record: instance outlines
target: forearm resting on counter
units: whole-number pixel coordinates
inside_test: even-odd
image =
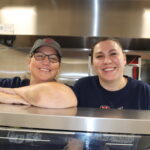
[[[55,82],[46,82],[48,83],[44,83],[33,85],[28,86],[19,88],[15,88],[14,90],[16,94],[20,96],[28,103],[35,106],[47,108],[64,108],[73,107],[77,106],[77,100],[75,95],[71,88],[63,84]]]
[[[18,104],[31,105],[23,99],[23,98],[18,95],[14,94],[9,94],[4,92],[0,92],[0,103],[13,104]]]

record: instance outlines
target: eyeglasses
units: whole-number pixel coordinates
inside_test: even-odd
[[[35,53],[31,56],[34,56],[35,60],[38,61],[43,61],[47,56],[48,58],[48,59],[51,63],[55,63],[60,62],[60,57],[56,54],[47,55],[43,53],[39,52]]]

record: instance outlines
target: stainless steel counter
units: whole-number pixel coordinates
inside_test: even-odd
[[[34,107],[18,105],[12,105],[0,104],[0,126],[19,127],[31,128],[60,130],[65,131],[77,131],[94,132],[117,133],[121,133],[144,134],[150,134],[150,111],[126,110],[104,110],[89,108],[80,108],[58,109],[46,109]]]

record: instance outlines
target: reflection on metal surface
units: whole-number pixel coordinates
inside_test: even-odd
[[[98,32],[99,34],[98,29],[100,28],[99,19],[99,10],[100,8],[98,0],[93,0],[93,4],[94,2],[93,7],[94,7],[93,10],[93,36],[98,36]]]
[[[23,78],[27,75],[28,71],[27,66],[27,53],[25,52],[19,51],[13,48],[7,47],[9,46],[0,45],[0,62],[1,60],[0,67],[0,75],[1,79],[3,76],[3,78],[8,77],[21,76],[19,77]]]
[[[74,134],[70,134],[69,130],[64,134],[63,135],[63,131],[43,130],[39,130],[39,129],[32,131],[32,129],[25,129],[23,130],[19,128],[16,129],[3,127],[4,128],[0,128],[0,149],[1,147],[5,150],[15,149],[19,147],[22,149],[28,149],[30,150],[36,147],[36,149],[39,149],[50,150],[48,149],[57,150],[107,150],[113,149],[114,150],[138,150],[142,150],[149,147],[150,143],[146,142],[150,140],[150,136],[142,135],[120,134],[111,133],[107,134],[103,133],[99,133],[79,132],[74,132]]]
[[[89,120],[87,118],[87,130],[92,131],[93,131],[95,127],[95,123],[93,119],[93,122],[91,117]]]
[[[68,49],[70,48],[66,48],[61,49],[63,50],[63,55],[64,57],[62,59],[61,69],[59,73],[58,80],[58,81],[71,85],[73,85],[75,81],[82,77],[88,76],[89,75],[88,72],[88,60],[89,50],[85,50],[85,51],[81,49],[75,48],[71,49],[73,48]]]
[[[26,1],[20,0],[19,2],[16,0],[1,0],[0,5],[0,14],[1,18],[0,20],[1,24],[14,24],[14,35],[47,35],[84,36],[104,36],[127,37],[135,37],[148,38],[150,37],[148,25],[148,17],[145,17],[145,10],[147,13],[150,8],[150,1],[148,0],[102,0],[62,0],[64,1],[56,0],[50,0]]]
[[[61,75],[62,79],[63,77],[66,78],[64,77],[72,79],[83,77],[88,76],[88,73],[79,73],[81,72],[77,73],[73,73],[67,72],[69,73],[62,73]]]
[[[91,150],[95,149],[98,150],[108,150],[112,149],[119,150],[140,150],[149,149],[150,145],[150,111],[132,110],[102,110],[90,108],[79,108],[57,109],[47,109],[29,106],[13,105],[0,104],[0,149],[7,150],[15,149],[19,147],[22,149],[32,149],[36,147],[36,149],[42,149],[47,150],[51,149],[56,150],[84,150],[82,149]]]
[[[150,9],[144,9],[143,18],[142,23],[143,21],[143,27],[141,28],[143,28],[142,32],[142,36],[145,37],[149,37],[150,33],[150,27],[149,29],[150,23]]]
[[[0,74],[13,74],[11,75],[15,74],[13,75],[20,74],[24,74],[28,72],[24,71],[13,71],[13,73],[10,69],[10,71],[0,70]]]
[[[68,131],[73,131],[94,132],[117,133],[140,134],[150,134],[150,114],[149,116],[150,111],[134,110],[102,110],[91,108],[80,108],[58,109],[46,109],[34,107],[29,107],[17,106],[1,104],[0,107],[0,126],[10,126],[30,128],[39,129],[48,129]]]

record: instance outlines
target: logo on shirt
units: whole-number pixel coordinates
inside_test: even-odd
[[[111,109],[111,107],[107,105],[102,105],[98,108],[103,109]],[[115,109],[121,110],[125,107],[122,106]]]
[[[106,105],[102,105],[98,108],[103,109],[111,109],[110,106]]]

